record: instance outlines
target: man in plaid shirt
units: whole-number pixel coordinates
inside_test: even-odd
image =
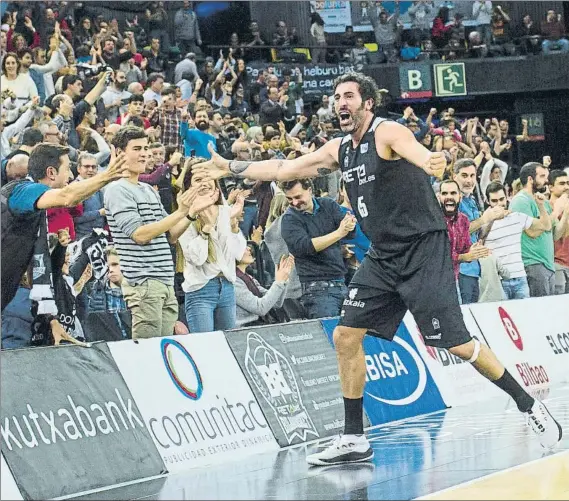
[[[489,256],[489,250],[478,242],[472,245],[469,230],[470,222],[467,216],[459,211],[459,206],[461,198],[460,190],[457,182],[452,180],[445,180],[440,185],[439,201],[443,210],[449,236],[455,280],[458,280],[459,270],[459,264],[465,262],[470,262]]]
[[[162,102],[157,111],[154,115],[151,122],[154,127],[160,126],[160,141],[165,147],[172,146],[179,150],[181,140],[180,133],[181,111],[176,108],[176,103],[175,88],[168,88],[162,92]]]

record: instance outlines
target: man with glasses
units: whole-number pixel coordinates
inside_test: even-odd
[[[76,239],[78,240],[90,234],[94,228],[105,228],[106,222],[104,204],[104,194],[102,190],[96,192],[89,198],[83,201],[83,214],[79,216],[74,217],[74,222],[76,235]],[[94,177],[98,171],[98,166],[95,156],[89,153],[82,153],[79,157],[77,163],[78,176],[74,182],[77,182]]]

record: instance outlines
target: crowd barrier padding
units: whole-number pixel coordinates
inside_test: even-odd
[[[248,328],[226,332],[226,337],[246,377],[250,384],[280,446],[287,446],[337,434],[343,429],[343,400],[340,385],[335,352],[328,343],[319,320]]]
[[[141,415],[169,471],[178,472],[192,468],[240,459],[252,454],[278,449],[277,444],[264,416],[228,345],[222,331],[209,333],[109,343],[111,352],[140,409]]]
[[[24,499],[43,499],[61,496],[158,475],[165,471],[164,464],[153,442],[137,405],[123,379],[107,345],[102,342],[90,348],[68,346],[6,351],[2,352],[0,421],[2,440],[1,449]]]
[[[492,349],[508,370],[526,390],[542,390],[553,385],[569,382],[569,294],[562,295],[494,303],[483,303],[470,305],[470,310]]]
[[[337,318],[216,332],[135,341],[99,342],[88,348],[69,346],[3,351],[1,368],[2,402],[0,414],[2,462],[1,467],[1,499],[41,499],[70,496],[76,493],[229,461],[238,472],[240,459],[265,462],[280,447],[337,434],[343,427],[343,408],[335,353],[331,341]],[[444,350],[426,348],[411,314],[407,314],[392,343],[367,336],[365,342],[367,377],[363,404],[372,426],[455,406],[491,398],[501,393],[468,365]],[[546,395],[551,386],[569,381],[569,295],[462,306],[464,319],[470,333],[493,350],[512,374],[531,392]],[[388,432],[380,428],[372,432],[378,438]]]

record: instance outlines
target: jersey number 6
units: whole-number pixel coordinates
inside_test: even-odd
[[[361,217],[363,218],[367,217],[369,213],[368,212],[366,204],[363,201],[363,196],[359,196],[357,201],[357,205],[358,211]]]

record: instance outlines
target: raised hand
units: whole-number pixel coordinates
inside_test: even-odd
[[[243,211],[245,198],[243,197],[242,193],[239,193],[236,197],[234,203],[231,205],[230,218],[235,218],[239,216]]]
[[[264,231],[262,226],[257,226],[253,231],[251,235],[251,240],[257,244],[258,245],[260,245],[262,241]]]
[[[231,172],[229,168],[229,161],[217,154],[210,142],[208,149],[211,155],[211,159],[209,161],[196,164],[192,167],[192,173],[199,174],[210,180],[216,180],[225,177],[230,176]]]
[[[108,168],[105,170],[104,174],[112,181],[123,178],[130,178],[130,172],[126,163],[126,158],[124,152],[117,155],[114,146],[111,145],[111,160]]]
[[[282,256],[276,271],[275,274],[275,281],[280,282],[286,282],[289,278],[292,271],[294,267],[294,256]]]

